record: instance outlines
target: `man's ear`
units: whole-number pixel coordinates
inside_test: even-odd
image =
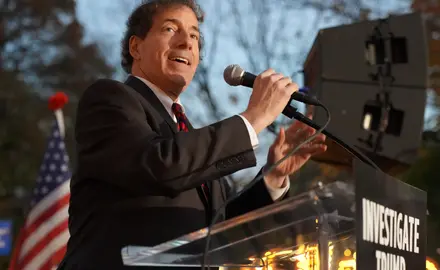
[[[141,56],[139,49],[140,43],[140,39],[136,36],[134,35],[130,37],[129,42],[129,48],[130,54],[135,60],[139,60]]]

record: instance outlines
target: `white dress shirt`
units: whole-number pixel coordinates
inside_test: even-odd
[[[139,79],[147,85],[154,93],[160,101],[174,121],[177,123],[177,119],[172,110],[172,104],[177,103],[182,106],[183,110],[185,111],[183,106],[180,101],[180,97],[175,102],[167,95],[162,91],[155,85],[149,81],[141,77],[134,76]],[[268,185],[265,178],[264,180],[266,187],[272,199],[275,201],[279,200],[289,189],[290,185],[290,180],[289,182],[287,178],[287,183],[286,187],[282,188],[274,188]],[[241,115],[239,115],[243,120],[247,128],[250,137],[251,143],[254,149],[258,146],[259,142],[258,137],[254,129],[247,119]]]

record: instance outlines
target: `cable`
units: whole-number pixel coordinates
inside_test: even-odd
[[[323,108],[326,112],[327,116],[327,120],[325,124],[315,132],[312,136],[307,139],[292,150],[285,156],[277,162],[272,165],[265,171],[263,166],[262,174],[254,179],[248,184],[239,192],[236,193],[225,201],[217,211],[209,226],[206,238],[205,249],[203,254],[202,269],[205,270],[205,266],[207,262],[207,258],[209,250],[210,244],[212,226],[215,224],[220,216],[220,213],[225,209],[228,204],[240,196],[247,191],[256,183],[261,180],[276,167],[287,159],[294,154],[305,145],[311,141],[317,136],[324,131],[330,122],[331,116],[329,110],[321,103],[319,107]],[[295,108],[289,106],[286,108],[292,108],[297,112]]]
[[[382,171],[373,161],[364,154],[358,150],[350,146],[345,143],[340,139],[331,133],[326,130],[323,130],[322,133],[335,142],[347,151],[353,155],[361,161],[371,166],[375,169],[379,171]],[[292,113],[292,117],[300,121],[317,130],[321,128],[320,126],[312,121],[311,120],[300,113],[296,111]]]

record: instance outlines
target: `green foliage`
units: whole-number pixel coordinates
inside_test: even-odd
[[[44,90],[49,91],[55,89],[68,92],[70,96],[74,96],[81,92],[88,85],[98,77],[109,76],[113,70],[102,57],[96,44],[84,44],[83,39],[84,32],[82,26],[77,20],[75,14],[75,0],[56,1],[50,0],[33,0],[29,1],[17,0],[3,0],[4,4],[0,8],[2,16],[0,20],[0,53],[2,57],[0,64],[0,70],[2,69],[14,72],[36,91],[40,93]]]
[[[83,44],[83,28],[76,19],[75,0],[56,1],[50,0],[33,0],[29,1],[15,0],[3,0],[0,9],[2,16],[0,20],[0,89],[0,119],[3,128],[0,133],[0,196],[11,193],[17,185],[29,186],[23,183],[34,183],[38,167],[41,162],[47,135],[44,131],[48,128],[54,119],[52,113],[47,109],[46,96],[55,91],[62,91],[67,93],[71,102],[64,110],[67,124],[67,140],[71,140],[71,123],[74,117],[75,102],[83,90],[95,80],[100,77],[109,77],[113,70],[107,63],[100,53],[96,44]]]
[[[428,192],[428,209],[431,214],[431,218],[440,224],[440,200],[438,200],[440,193],[440,171],[438,170],[438,166],[440,158],[440,147],[433,147],[426,150],[426,154],[403,176],[403,180],[409,184]],[[439,229],[440,232],[440,226]]]
[[[16,187],[32,183],[36,178],[36,171],[42,159],[43,143],[45,139],[38,126],[42,118],[48,117],[50,113],[44,103],[36,94],[30,93],[26,90],[26,86],[14,78],[13,74],[8,72],[0,72],[0,81],[3,89],[13,89],[13,91],[8,91],[8,95],[2,95],[1,104],[3,112],[0,116],[0,124],[2,128],[0,131],[0,196],[7,196],[11,195]]]

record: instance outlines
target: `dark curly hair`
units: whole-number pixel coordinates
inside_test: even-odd
[[[132,12],[126,23],[127,29],[121,43],[122,47],[121,54],[121,66],[127,73],[131,73],[131,70],[133,62],[133,58],[130,53],[129,48],[129,39],[134,35],[143,39],[147,34],[151,28],[153,23],[153,19],[157,12],[164,8],[175,5],[181,5],[189,7],[195,14],[199,23],[203,23],[204,19],[204,14],[200,6],[196,2],[195,0],[150,0],[143,3]],[[201,35],[199,42],[199,49],[201,52],[203,45],[203,39]]]

